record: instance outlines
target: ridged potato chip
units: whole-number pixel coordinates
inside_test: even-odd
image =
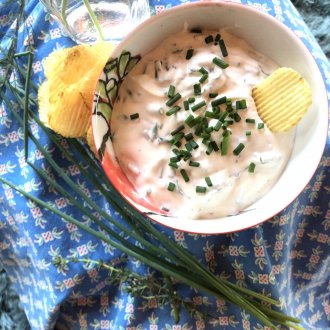
[[[39,112],[40,119],[44,124],[65,137],[85,137],[89,125],[95,85],[103,67],[108,59],[114,47],[113,45],[105,42],[98,42],[91,46],[87,45],[79,45],[71,48],[58,50],[50,54],[44,61],[44,69],[47,80],[40,86],[38,94]]]
[[[310,106],[312,102],[312,95],[310,86],[306,81],[299,73],[292,69],[283,67],[276,70],[268,77],[252,90],[252,95],[255,102],[258,113],[260,117],[270,130],[274,132],[280,132],[287,131],[295,126],[299,122]]]
[[[93,135],[92,127],[91,123],[90,123],[86,133],[86,141],[89,147],[93,153],[97,156],[97,151],[95,147]]]
[[[49,86],[47,81],[45,81],[39,86],[38,93],[38,105],[39,117],[41,121],[42,122],[48,127],[49,127],[48,122],[48,114],[47,116],[49,102],[48,99],[48,94],[49,94],[48,90],[48,86]]]

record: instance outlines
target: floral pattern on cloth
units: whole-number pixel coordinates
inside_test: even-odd
[[[89,235],[25,198],[6,185],[0,185],[0,259],[18,293],[32,329],[95,329],[142,330],[239,329],[270,330],[244,311],[220,299],[215,299],[203,293],[179,286],[178,290],[198,307],[206,307],[218,317],[209,320],[195,319],[181,308],[179,324],[174,322],[170,305],[159,306],[155,300],[146,301],[132,298],[115,285],[110,284],[106,270],[88,267],[81,263],[63,264],[60,268],[53,265],[57,257],[101,259],[112,264],[123,263],[120,252]],[[330,329],[330,172],[330,142],[328,138],[325,150],[316,172],[302,193],[282,212],[261,225],[241,232],[223,235],[198,235],[185,233],[158,226],[158,228],[180,245],[186,248],[202,263],[218,274],[235,283],[280,299],[286,312],[301,319],[303,327],[307,329]],[[0,175],[33,194],[71,215],[78,214],[68,201],[38,177],[24,160],[24,131],[1,100],[0,109]],[[34,83],[38,85],[44,80],[42,60],[54,50],[73,45],[37,0],[29,0],[25,7],[26,25],[32,28],[27,31],[22,27],[19,32],[19,52],[25,51],[28,39],[35,49],[32,69]],[[315,58],[322,72],[329,96],[330,92],[330,65],[300,16],[289,0],[242,1],[236,0],[273,16],[291,28],[304,42]],[[42,146],[47,149],[79,186],[117,220],[121,218],[104,199],[86,183],[78,168],[71,165],[41,131],[32,119],[29,124],[33,134]],[[15,0],[11,5],[0,4],[0,25],[1,45],[5,50],[12,31],[12,24],[15,19]],[[155,14],[186,1],[172,0],[150,0],[151,12]],[[29,148],[29,159],[40,168],[50,171],[48,164],[38,149],[33,144]],[[145,266],[135,261],[129,261],[126,266],[141,273],[150,272]],[[70,148],[69,140],[61,139],[61,145],[65,148]],[[26,59],[20,58],[22,65],[26,65]],[[90,220],[83,218],[87,225]],[[0,75],[5,75],[2,69]]]

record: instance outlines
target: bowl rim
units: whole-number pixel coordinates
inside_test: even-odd
[[[136,32],[144,28],[144,26],[149,24],[158,19],[159,15],[164,16],[172,15],[172,12],[184,11],[186,7],[202,7],[209,6],[241,8],[243,10],[263,17],[275,24],[292,36],[304,51],[306,55],[316,66],[319,72],[320,77],[322,81],[322,94],[325,99],[325,103],[328,104],[327,90],[323,75],[319,65],[309,48],[306,45],[294,32],[291,28],[270,14],[257,9],[250,5],[234,2],[230,0],[203,0],[198,2],[184,3],[165,10],[160,13],[149,18],[135,28],[115,47],[114,52],[117,48],[121,49],[123,44],[133,37]],[[201,231],[195,231],[190,229],[186,229],[171,223],[162,222],[152,217],[148,214],[140,210],[125,196],[121,192],[115,188],[123,200],[130,205],[140,213],[151,221],[171,229],[192,234],[215,235],[238,232],[261,225],[284,210],[298,198],[315,174],[323,155],[327,140],[327,135],[329,124],[329,111],[327,111],[327,127],[324,133],[324,139],[319,157],[317,161],[315,161],[315,168],[310,173],[309,177],[304,177],[301,191],[289,201],[279,210],[273,214],[246,226],[235,229],[216,231],[205,230]],[[92,134],[94,146],[95,146],[95,131],[93,127],[93,119],[92,122]],[[106,173],[107,164],[104,164],[101,160],[101,164]],[[221,219],[209,219],[209,221],[221,221]],[[195,220],[190,219],[190,221],[196,221],[203,222],[203,219]],[[91,117],[94,109],[94,103],[92,103],[92,108]],[[108,175],[106,176],[112,185],[112,182]],[[98,80],[94,89],[95,91],[98,84]],[[102,72],[98,75],[101,76]]]

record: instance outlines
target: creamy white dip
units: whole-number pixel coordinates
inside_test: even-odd
[[[273,134],[265,127],[258,130],[257,125],[262,122],[258,116],[251,94],[252,88],[278,67],[274,62],[254,50],[244,41],[224,31],[219,32],[226,45],[228,56],[223,56],[218,44],[205,42],[205,38],[211,34],[215,38],[217,31],[202,31],[202,33],[192,33],[186,29],[181,32],[166,39],[153,50],[143,57],[126,78],[121,87],[111,120],[112,139],[115,152],[119,164],[140,195],[144,196],[170,215],[183,216],[196,219],[213,218],[236,214],[245,209],[264,195],[275,183],[281,174],[289,158],[293,144],[294,132]],[[184,123],[189,114],[195,116],[204,116],[206,111],[212,111],[211,102],[215,99],[209,97],[209,93],[218,93],[217,99],[224,96],[232,100],[234,111],[237,100],[246,100],[247,109],[237,110],[241,120],[227,127],[231,132],[227,155],[221,155],[221,149],[207,154],[207,145],[202,143],[202,138],[194,135],[196,126],[191,128]],[[193,133],[194,140],[200,147],[191,151],[191,157],[188,161],[179,160],[177,170],[168,165],[171,157],[175,157],[173,149],[185,149],[186,139],[181,139],[182,146],[178,148],[167,142],[172,138],[171,133],[182,124],[186,127],[180,132]],[[195,102],[191,106],[205,100],[207,105],[195,111],[185,110],[182,103],[190,97],[195,97]],[[175,93],[179,92],[183,97],[172,106],[165,105],[169,98],[167,95],[170,85],[175,86]],[[198,83],[203,74],[199,71],[202,67],[208,72],[208,79],[201,84],[201,96],[195,96],[193,86]],[[218,132],[212,131],[210,139],[220,147],[224,130],[220,128]],[[213,63],[214,56],[223,59],[229,66],[223,70]],[[166,115],[167,111],[177,105],[182,108],[171,116]],[[241,142],[245,148],[237,155],[232,152]],[[186,182],[179,171],[185,169],[190,181]],[[208,127],[216,125],[218,119],[208,119]],[[191,59],[186,59],[187,49],[194,49]],[[196,186],[206,187],[205,193],[196,192]],[[188,166],[190,161],[199,162],[199,167]],[[170,182],[176,184],[173,191],[167,190]],[[256,164],[253,174],[248,169],[251,163]],[[210,178],[213,186],[208,186],[205,180],[206,176]],[[220,108],[221,113],[225,112],[226,106],[224,103]],[[245,119],[254,119],[256,123],[247,123]],[[139,117],[131,120],[130,116],[138,113]],[[248,130],[252,135],[245,135]]]

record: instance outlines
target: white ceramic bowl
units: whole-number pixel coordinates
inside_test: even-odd
[[[154,220],[166,226],[189,232],[211,234],[237,231],[257,225],[277,214],[287,206],[300,194],[311,178],[315,171],[322,155],[326,140],[328,124],[328,109],[326,92],[324,83],[318,67],[311,54],[296,35],[284,25],[269,15],[258,11],[249,6],[227,2],[198,2],[190,4],[182,5],[171,9],[151,18],[137,28],[124,39],[116,48],[111,56],[112,60],[99,78],[104,81],[108,79],[106,86],[108,92],[105,91],[105,84],[98,83],[95,92],[95,101],[93,107],[92,123],[95,145],[99,152],[103,166],[110,180],[118,190],[125,198],[142,212],[155,210],[135,192],[116,162],[110,137],[107,135],[111,110],[111,100],[109,105],[109,91],[115,94],[116,84],[124,78],[122,72],[114,78],[113,73],[105,75],[111,65],[116,66],[123,50],[130,52],[131,56],[138,55],[142,56],[154,48],[161,40],[183,29],[184,22],[190,27],[197,27],[217,30],[224,27],[230,27],[230,32],[246,40],[250,45],[282,66],[290,67],[298,71],[309,83],[312,89],[313,97],[313,103],[308,112],[298,125],[292,155],[283,173],[273,188],[262,198],[249,207],[249,212],[242,212],[237,215],[214,219],[195,220],[182,218],[178,219],[154,214],[148,216]]]

